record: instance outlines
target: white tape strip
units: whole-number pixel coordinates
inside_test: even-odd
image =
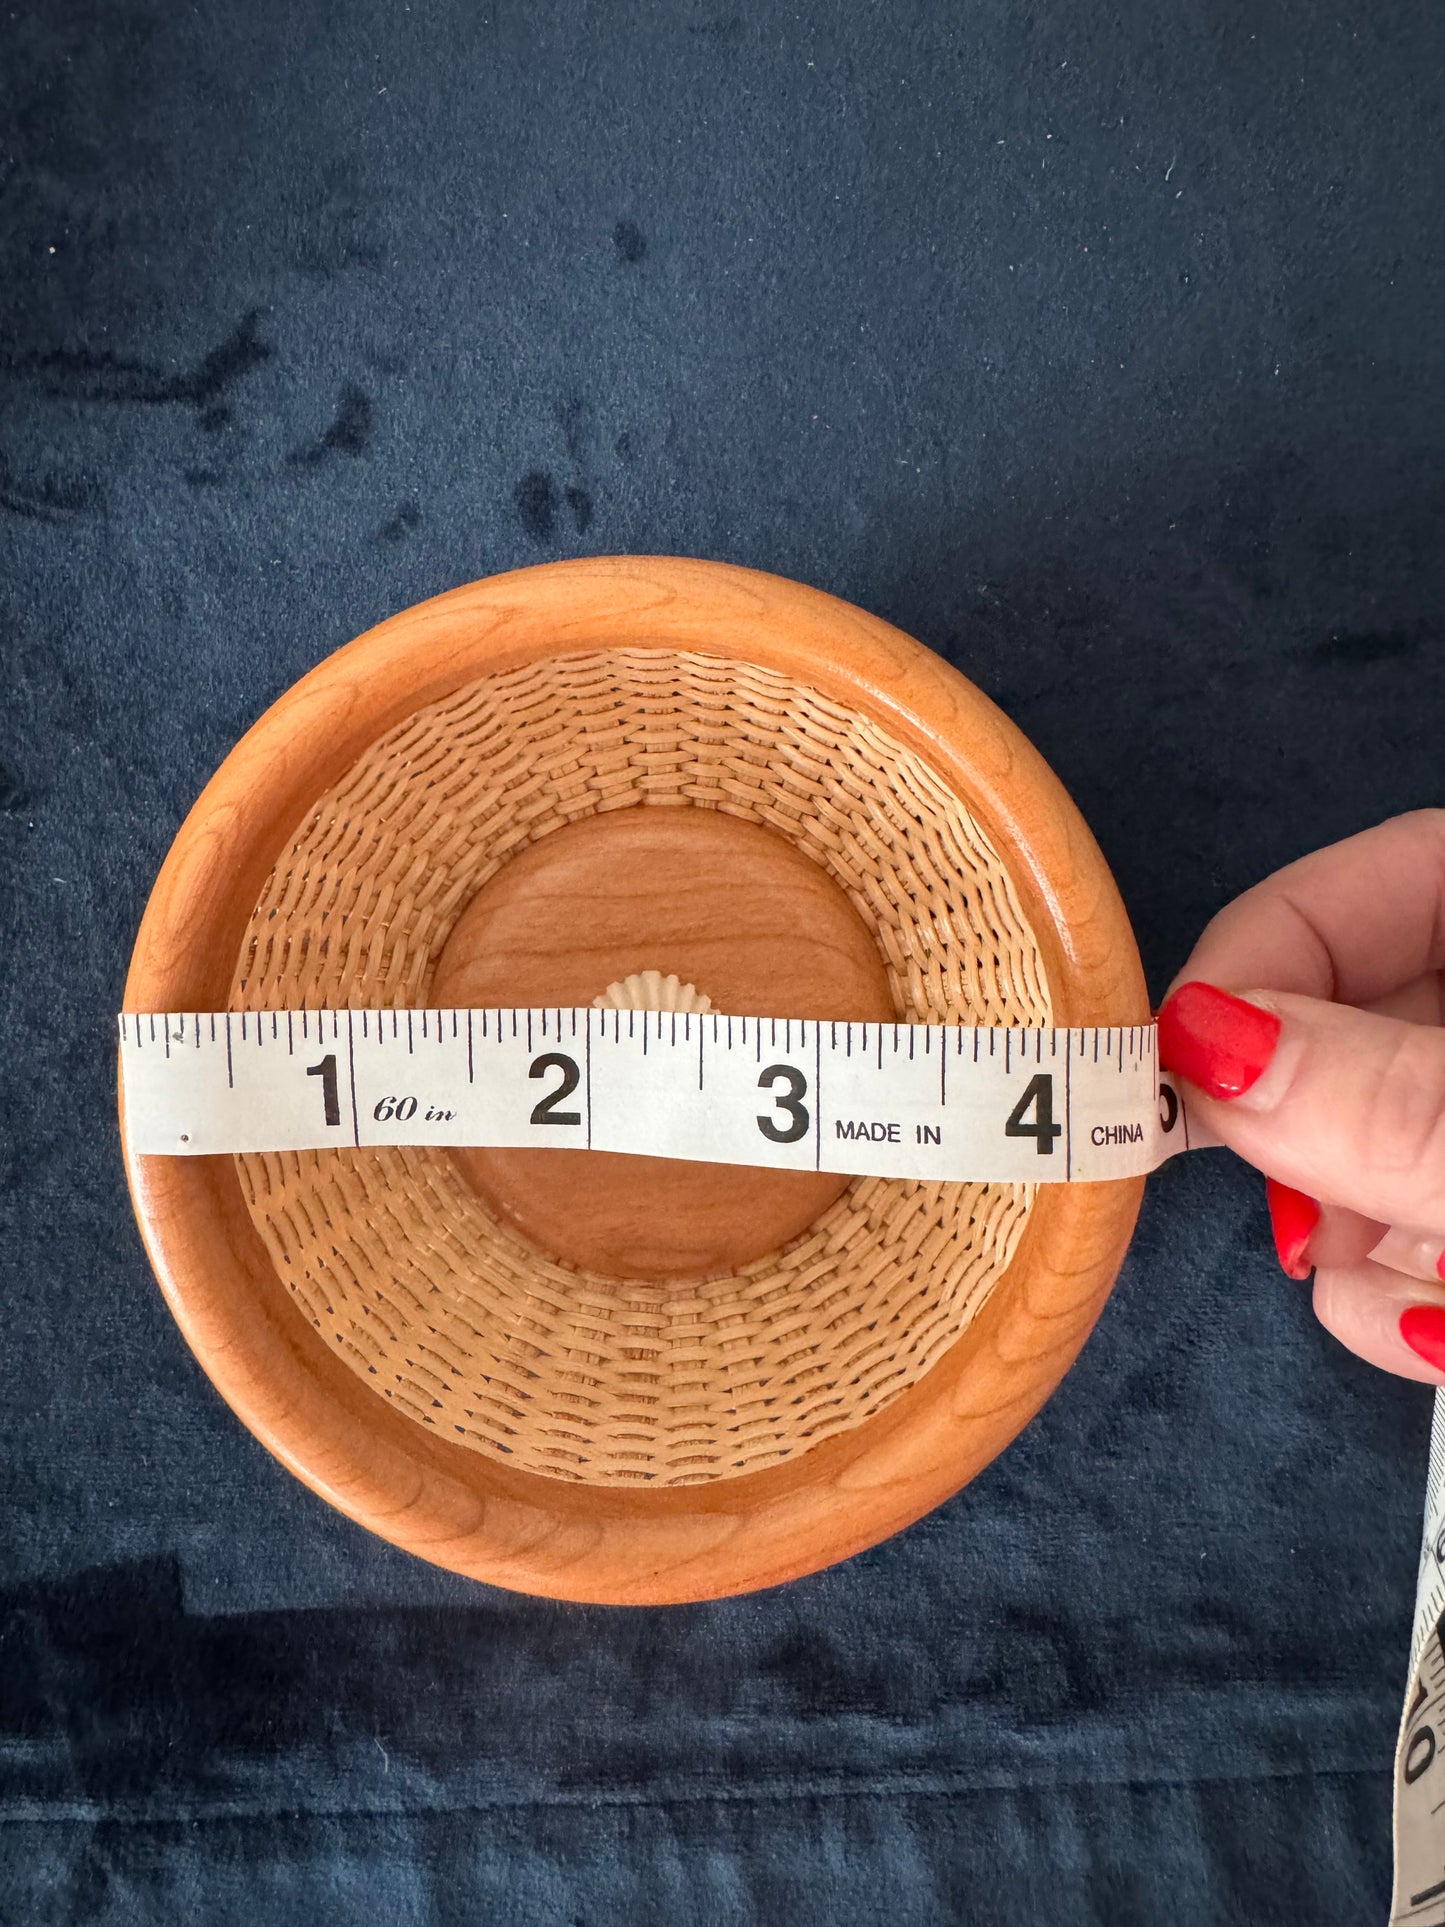
[[[1390,1921],[1416,1927],[1445,1927],[1445,1402],[1437,1392],[1434,1406],[1424,1522],[1407,1694],[1395,1761],[1394,1892]]]
[[[1171,1080],[1159,1074],[1155,1028],[987,1029],[569,1009],[352,1011],[124,1015],[119,1023],[128,1142],[137,1153],[179,1155],[377,1145],[560,1146],[847,1174],[1011,1182],[1087,1181],[1143,1175],[1189,1143],[1188,1123]]]

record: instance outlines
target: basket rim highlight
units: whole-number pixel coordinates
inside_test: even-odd
[[[571,1599],[646,1603],[711,1597],[780,1582],[862,1550],[931,1509],[987,1463],[1036,1411],[1076,1354],[1102,1305],[1131,1232],[1143,1182],[1043,1188],[1013,1263],[974,1322],[922,1380],[876,1417],[787,1463],[713,1485],[657,1489],[579,1487],[484,1460],[392,1411],[331,1354],[288,1298],[246,1210],[231,1161],[132,1158],[126,1173],[147,1248],[174,1315],[208,1375],[250,1429],[316,1492],[391,1542],[460,1572],[519,1590]],[[123,999],[127,1010],[223,1008],[247,920],[281,848],[318,797],[370,743],[414,710],[479,677],[550,657],[608,648],[677,649],[768,665],[877,720],[957,790],[1005,859],[1044,956],[1058,1024],[1147,1022],[1148,1007],[1132,933],[1104,859],[1061,785],[1019,731],[956,671],[890,626],[818,590],[730,565],[665,558],[607,558],[545,565],[478,582],[402,612],[335,653],[284,694],[230,753],[183,825],[150,895]]]

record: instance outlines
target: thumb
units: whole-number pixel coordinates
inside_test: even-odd
[[[1352,1209],[1371,1219],[1445,1230],[1445,1032],[1294,993],[1255,990],[1242,997],[1197,981],[1176,989],[1158,1014],[1160,1063],[1193,1086],[1189,1104],[1209,1131],[1259,1169],[1317,1199]]]

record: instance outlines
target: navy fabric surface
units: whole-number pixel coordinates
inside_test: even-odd
[[[113,1120],[113,1016],[144,897],[187,807],[239,733],[306,667],[394,609],[480,574],[561,555],[630,551],[715,555],[812,581],[897,622],[971,675],[1025,727],[1073,791],[1117,871],[1157,993],[1214,909],[1283,860],[1442,793],[1445,452],[1440,197],[1442,14],[1432,0],[1019,6],[1002,0],[725,4],[73,0],[0,17],[0,1920],[54,1922],[872,1923],[1362,1923],[1385,1917],[1390,1767],[1408,1633],[1429,1399],[1333,1348],[1271,1258],[1259,1178],[1215,1152],[1152,1180],[1137,1240],[1095,1337],[1054,1401],[973,1487],[899,1539],[822,1576],[744,1601],[660,1613],[567,1609],[468,1585],[374,1541],[295,1484],[223,1408],[168,1320],[129,1216]]]

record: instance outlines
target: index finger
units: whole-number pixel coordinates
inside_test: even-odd
[[[1286,990],[1341,1003],[1367,1007],[1428,973],[1445,970],[1445,810],[1422,810],[1398,817],[1298,860],[1242,895],[1212,919],[1176,982],[1189,978],[1238,989]]]

